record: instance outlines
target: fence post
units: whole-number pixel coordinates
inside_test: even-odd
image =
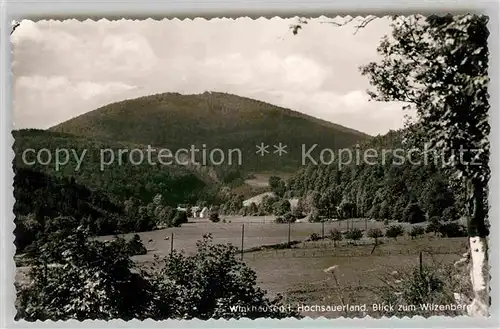
[[[244,224],[242,224],[241,242],[241,260],[243,260],[244,252]]]
[[[288,247],[290,247],[291,241],[291,223],[289,220],[288,225],[288,238],[287,243],[288,241]]]
[[[322,238],[323,240],[325,236],[324,233],[324,221],[322,221]]]
[[[420,251],[419,256],[419,267],[420,275],[423,276],[423,255],[422,251]]]
[[[365,231],[367,231],[367,228],[368,218],[365,218]]]
[[[170,252],[170,256],[172,257],[174,245],[174,234],[172,231],[171,236],[171,241]]]

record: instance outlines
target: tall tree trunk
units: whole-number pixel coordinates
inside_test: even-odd
[[[489,275],[488,256],[487,231],[485,223],[485,219],[486,211],[484,201],[484,196],[486,192],[483,184],[479,180],[471,179],[467,179],[466,183],[467,199],[466,197],[467,213],[467,221],[471,262],[470,274],[474,296],[469,308],[469,315],[476,316],[488,316],[490,303],[489,292]]]

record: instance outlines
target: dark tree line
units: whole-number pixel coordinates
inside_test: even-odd
[[[110,235],[122,233],[137,232],[153,230],[160,226],[180,226],[187,221],[187,214],[164,204],[160,194],[152,202],[145,204],[140,200],[132,198],[122,203],[115,203],[103,192],[91,190],[84,186],[75,182],[74,178],[59,178],[26,168],[15,168],[14,190],[15,203],[14,207],[15,221],[15,242],[18,252],[24,251],[28,247],[32,249],[37,249],[37,242],[50,236],[52,232],[66,226],[75,228],[81,226],[88,228],[90,233],[94,235]]]

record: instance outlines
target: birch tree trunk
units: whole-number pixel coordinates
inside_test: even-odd
[[[484,202],[485,190],[482,182],[468,178],[466,185],[467,193],[467,212],[469,243],[471,258],[470,275],[473,291],[473,299],[471,304],[469,305],[468,312],[470,316],[478,316],[485,317],[489,316],[489,307],[490,303],[489,292],[489,279],[488,250],[487,231],[485,221],[486,210],[484,208]]]

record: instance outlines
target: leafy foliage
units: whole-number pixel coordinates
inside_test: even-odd
[[[336,245],[337,241],[342,241],[343,237],[342,232],[341,233],[338,229],[334,228],[335,229],[330,230],[329,234],[329,238],[332,240],[333,240],[334,245]]]
[[[442,225],[440,221],[440,218],[436,216],[435,216],[430,219],[428,224],[425,230],[427,234],[428,233],[434,233],[435,236],[438,232],[439,232]]]
[[[444,237],[451,237],[449,238],[456,237],[463,237],[467,236],[467,232],[465,228],[461,225],[457,223],[453,222],[451,223],[447,223],[439,227],[439,233]]]
[[[32,283],[18,288],[18,313],[16,318],[30,321],[41,320],[94,319],[107,320],[119,318],[125,320],[150,318],[160,320],[171,318],[182,319],[199,318],[205,320],[212,318],[271,317],[281,318],[291,316],[299,316],[294,311],[286,309],[281,303],[281,296],[270,300],[264,292],[256,286],[256,273],[235,257],[235,248],[231,246],[212,244],[209,236],[204,237],[198,244],[198,252],[193,256],[188,256],[175,252],[172,256],[164,260],[163,266],[159,272],[148,272],[137,269],[131,260],[124,240],[119,238],[109,242],[104,242],[91,239],[88,231],[80,227],[74,231],[65,231],[41,247],[40,257],[28,273]]]
[[[404,217],[405,221],[411,223],[411,224],[424,222],[426,219],[425,215],[423,211],[420,206],[416,203],[410,203],[406,208],[404,212]]]
[[[215,223],[219,222],[220,220],[219,214],[216,212],[212,212],[209,217],[210,221],[214,222]]]
[[[367,236],[374,239],[375,243],[376,245],[378,241],[378,238],[385,236],[380,228],[373,228],[369,230],[368,231]]]
[[[414,151],[411,158],[414,164],[407,160],[406,156],[402,159],[398,157],[398,151],[405,152],[424,149],[424,145],[418,142],[405,141],[405,136],[409,134],[417,134],[419,129],[413,128],[410,130],[393,131],[383,136],[377,136],[355,148],[351,149],[353,153],[357,150],[361,153],[369,149],[377,152],[379,156],[377,163],[373,166],[363,162],[358,164],[352,163],[342,165],[338,162],[328,165],[310,165],[300,169],[287,182],[288,193],[299,197],[299,204],[305,213],[317,214],[318,218],[351,217],[366,217],[383,220],[394,220],[402,222],[410,220],[422,221],[425,213],[443,213],[446,207],[451,207],[456,210],[465,207],[462,196],[464,191],[452,189],[449,173],[432,161],[424,164],[425,155]],[[446,203],[438,198],[429,197],[431,189],[440,191],[447,190]],[[412,213],[404,212],[412,204]],[[418,165],[419,161],[423,164]]]
[[[359,229],[358,228],[354,228],[347,231],[345,234],[346,239],[354,241],[360,240],[363,236],[363,232]]]
[[[89,233],[81,228],[68,234],[63,234],[40,247],[41,251],[30,271],[29,276],[32,282],[18,291],[18,312],[17,317],[31,321],[37,320],[96,319],[108,319],[118,318],[129,320],[134,318],[143,319],[150,315],[149,311],[154,304],[151,282],[143,274],[133,271],[133,265],[124,239],[118,239],[110,243],[106,243],[90,239]]]
[[[463,280],[451,280],[449,279],[458,275],[457,271],[451,264],[441,264],[423,265],[422,267],[414,266],[407,270],[402,268],[401,271],[395,271],[391,275],[380,279],[385,283],[378,290],[376,288],[377,302],[389,305],[401,305],[401,308],[395,307],[384,311],[381,315],[389,317],[395,316],[399,317],[420,315],[425,316],[442,315],[443,311],[434,309],[429,305],[449,305],[456,304],[454,297],[454,292],[465,290],[461,285]],[[452,316],[460,315],[464,315],[465,312],[461,309],[444,311],[444,314]],[[424,309],[427,305],[428,309]]]
[[[480,15],[467,14],[462,15],[394,17],[392,37],[386,37],[381,43],[377,51],[383,58],[378,62],[373,62],[361,68],[362,73],[368,77],[377,92],[370,92],[373,99],[383,101],[401,101],[416,109],[418,116],[417,124],[422,133],[420,137],[430,145],[430,150],[439,152],[456,179],[455,183],[466,189],[466,201],[469,231],[470,236],[486,236],[485,219],[487,215],[487,185],[490,175],[489,164],[489,145],[488,137],[490,130],[488,119],[488,57],[488,17]]]
[[[127,247],[129,251],[129,255],[133,256],[134,255],[143,255],[147,253],[147,249],[146,248],[142,242],[138,234],[134,234],[134,235],[131,240],[127,243]]]
[[[102,141],[68,134],[40,130],[30,129],[13,131],[14,143],[13,147],[15,152],[14,168],[24,168],[45,173],[58,178],[72,178],[79,184],[83,185],[92,190],[100,190],[116,203],[125,201],[131,197],[137,198],[140,202],[151,202],[156,195],[160,194],[164,203],[171,206],[175,206],[180,203],[194,203],[199,200],[208,200],[213,203],[217,198],[219,185],[208,173],[185,166],[173,165],[151,165],[146,161],[139,165],[135,165],[126,159],[119,159],[118,153],[120,149],[140,149],[146,152],[147,147],[129,142],[111,142],[106,139]],[[30,152],[25,154],[25,159],[34,165],[26,164],[23,159],[23,152],[29,149],[38,150],[47,149],[52,153],[52,162],[47,165],[43,165],[38,162],[34,154]],[[58,149],[71,150],[67,164],[56,169],[54,157]],[[115,161],[108,166],[101,167],[101,152],[106,155],[110,153],[102,150],[112,150],[115,154]],[[84,155],[79,168],[74,153],[80,156]],[[103,156],[104,161],[109,159]],[[65,159],[61,154],[61,160]]]
[[[412,239],[422,235],[425,233],[425,228],[422,226],[413,226],[409,232],[408,233],[408,234]]]
[[[386,237],[391,238],[397,239],[397,237],[402,236],[404,233],[405,232],[402,226],[400,225],[392,225],[388,227],[386,231]]]

